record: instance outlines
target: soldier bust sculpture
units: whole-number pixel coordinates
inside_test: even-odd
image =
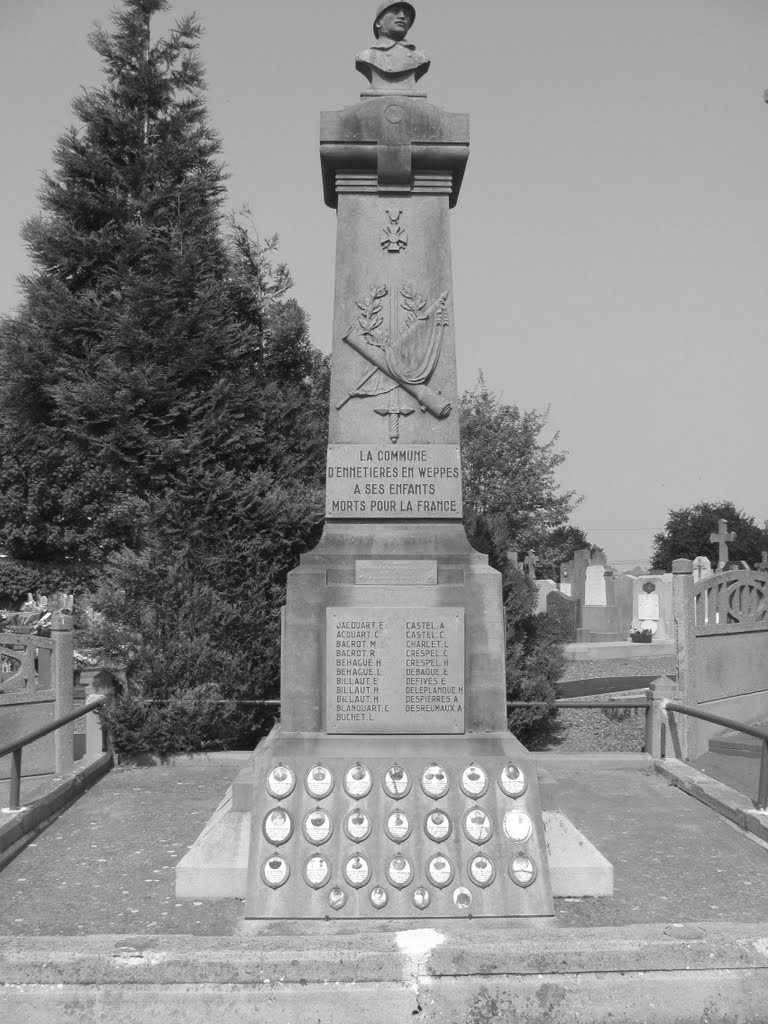
[[[416,13],[412,4],[384,2],[379,5],[374,21],[373,30],[376,40],[370,47],[356,55],[356,68],[370,81],[373,93],[388,92],[408,93],[414,88],[416,82],[429,70],[430,58],[405,39],[415,19]]]

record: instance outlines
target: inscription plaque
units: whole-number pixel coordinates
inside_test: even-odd
[[[331,444],[328,448],[326,490],[326,517],[331,519],[348,518],[462,519],[461,478],[458,445],[435,444],[386,446],[381,445]]]
[[[437,585],[437,562],[433,560],[356,560],[355,565],[355,585],[409,586],[418,585]]]
[[[458,608],[336,607],[327,609],[326,686],[326,732],[331,733],[464,733],[464,609]]]

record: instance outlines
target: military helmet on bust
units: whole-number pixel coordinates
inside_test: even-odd
[[[379,39],[379,31],[376,24],[383,13],[391,7],[403,6],[409,9],[411,16],[411,27],[415,21],[416,13],[414,6],[410,3],[400,3],[399,0],[385,0],[385,2],[380,3],[375,15],[373,26],[373,31],[375,38]]]

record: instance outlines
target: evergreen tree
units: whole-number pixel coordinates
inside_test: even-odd
[[[286,267],[274,261],[275,238],[260,244],[243,218],[221,222],[225,183],[218,138],[206,119],[203,73],[197,51],[201,29],[195,18],[183,18],[165,39],[152,37],[152,18],[170,7],[168,0],[123,0],[110,33],[99,28],[89,39],[104,62],[105,83],[84,93],[72,104],[80,124],[61,136],[40,195],[42,213],[23,228],[36,270],[22,281],[21,312],[0,325],[2,398],[0,542],[15,558],[61,560],[76,575],[99,584],[99,642],[121,667],[125,694],[110,716],[122,749],[196,749],[251,741],[260,721],[239,702],[275,695],[279,655],[279,614],[286,572],[317,535],[322,516],[322,485],[327,415],[327,364],[309,344],[305,314],[286,294],[292,283]]]

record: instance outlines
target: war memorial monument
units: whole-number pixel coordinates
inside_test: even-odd
[[[416,14],[411,4],[381,4],[375,16],[373,45],[356,56],[356,67],[367,79],[359,103],[321,115],[321,164],[325,203],[337,211],[337,242],[325,528],[321,541],[289,575],[282,630],[281,722],[261,745],[201,837],[176,870],[179,897],[244,897],[246,919],[441,918],[494,917],[541,923],[554,922],[550,862],[562,833],[546,835],[536,764],[507,727],[504,623],[500,576],[468,542],[462,525],[462,492],[449,217],[459,197],[469,153],[469,119],[428,103],[422,84],[430,59],[407,39]]]

